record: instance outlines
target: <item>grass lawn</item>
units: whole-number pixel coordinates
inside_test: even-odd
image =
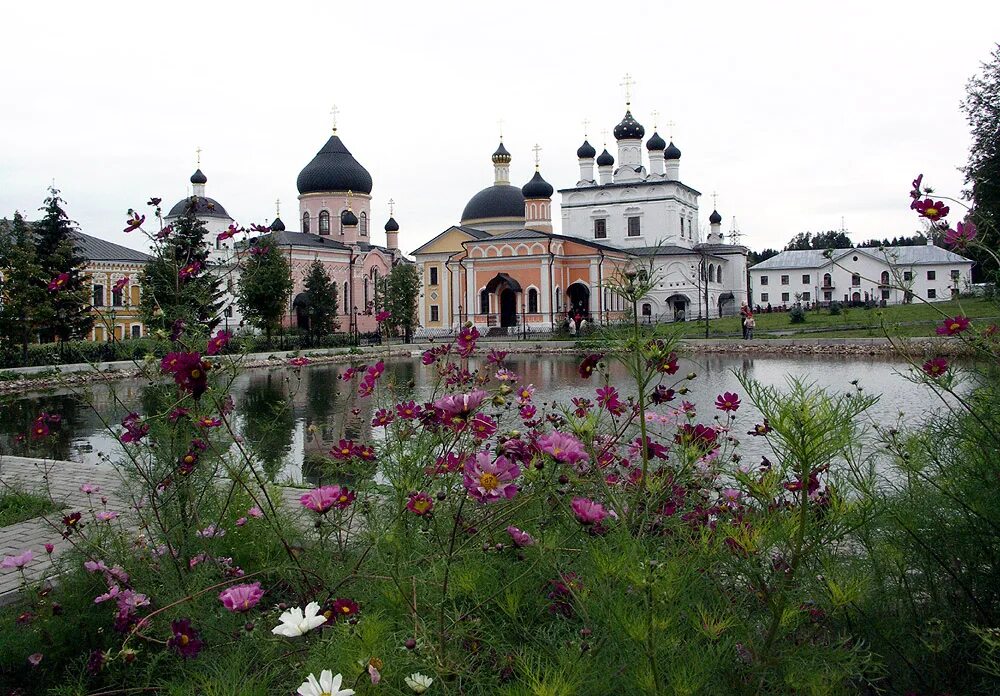
[[[31,493],[9,489],[0,492],[0,528],[21,522],[58,510],[60,506],[54,504],[47,498]]]
[[[993,301],[976,298],[924,304],[898,305],[872,309],[843,307],[840,315],[831,315],[827,309],[821,309],[807,312],[805,324],[790,324],[789,313],[756,313],[755,338],[773,338],[880,337],[884,335],[883,325],[895,336],[933,336],[943,317],[963,314],[969,317],[1000,321],[1000,305]],[[738,338],[742,335],[739,317],[726,317],[709,321],[709,336],[719,338]],[[691,321],[684,324],[680,336],[690,338],[704,337],[704,321]]]

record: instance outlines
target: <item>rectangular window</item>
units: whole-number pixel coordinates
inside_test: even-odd
[[[789,285],[790,281],[790,276],[788,275],[782,275],[780,278],[781,282],[781,285]]]
[[[810,302],[811,300],[811,293],[809,292],[803,292],[802,295],[802,300],[806,302]]]
[[[929,270],[926,272],[927,278],[927,280],[936,280],[936,271],[934,270]]]
[[[439,307],[436,305],[431,305],[430,310],[430,319],[433,323],[439,321]]]
[[[906,282],[912,281],[912,272],[910,271],[904,271],[903,276],[903,280]]]
[[[889,300],[890,298],[890,290],[886,288],[882,289],[881,294],[883,300]]]
[[[823,293],[824,301],[828,302],[832,300],[832,292],[830,291],[826,291]]]
[[[606,219],[594,219],[594,239],[607,239]]]
[[[936,290],[934,289],[928,289],[927,293],[927,297],[930,299],[936,299]]]
[[[950,272],[951,279],[954,281],[959,281],[960,277],[960,271],[956,269],[952,269]]]
[[[852,277],[852,286],[859,287],[861,284],[861,278],[859,274],[853,274]]]
[[[112,302],[114,307],[119,307],[123,306],[123,295],[121,290],[113,290],[112,295]]]
[[[761,303],[765,303],[769,301],[769,297],[768,293],[761,293],[760,298]]]
[[[628,218],[628,236],[633,237],[640,236],[640,218],[636,216]]]
[[[788,302],[790,298],[790,294],[788,293],[782,293],[781,296],[782,302]]]
[[[133,324],[131,327],[131,335],[133,338],[137,338],[141,337],[141,326],[138,324]]]
[[[809,285],[811,281],[810,279],[810,275],[806,274],[805,273],[802,277],[802,284],[807,285]]]
[[[760,284],[763,286],[767,286],[768,284],[768,276],[761,276],[760,280]]]
[[[93,306],[98,307],[104,306],[104,286],[95,284],[93,287]]]
[[[429,269],[430,279],[429,284],[433,286],[438,284],[438,269],[436,266]]]

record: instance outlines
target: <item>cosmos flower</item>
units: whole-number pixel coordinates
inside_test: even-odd
[[[535,388],[533,384],[523,385],[518,389],[517,398],[521,403],[530,402],[535,392]]]
[[[927,361],[922,365],[923,372],[932,378],[936,378],[946,373],[949,365],[947,360],[941,356]]]
[[[726,392],[716,397],[715,405],[717,409],[724,412],[733,412],[739,409],[741,401],[737,394],[730,392]]]
[[[209,339],[206,350],[206,355],[217,355],[229,342],[232,336],[230,332],[223,330],[219,330],[215,335]]]
[[[434,506],[434,501],[426,492],[419,492],[410,494],[406,507],[414,514],[418,516],[423,516],[429,514],[432,510]]]
[[[199,653],[203,646],[203,642],[200,638],[199,633],[192,627],[189,619],[176,620],[171,622],[171,630],[172,634],[167,643],[168,646],[176,649],[183,658],[193,658]]]
[[[355,493],[338,485],[331,485],[314,489],[300,497],[300,505],[319,514],[324,514],[333,508],[346,509],[356,497]]]
[[[919,174],[911,183],[911,188],[910,197],[915,200],[920,199],[921,195],[921,189],[923,174]]]
[[[150,424],[140,421],[139,413],[131,412],[122,419],[121,424],[126,430],[120,437],[120,442],[127,443],[139,442],[150,430]]]
[[[266,255],[268,252],[270,247],[266,245],[256,245],[256,244],[250,247],[249,252],[251,256],[258,256],[258,257]]]
[[[144,223],[146,219],[144,215],[140,216],[137,212],[130,210],[126,228],[124,228],[123,232],[128,233],[137,229]]]
[[[494,419],[487,415],[482,413],[477,413],[469,423],[470,430],[477,439],[484,440],[492,436],[497,431],[497,423]]]
[[[78,488],[81,492],[87,495],[95,494],[100,492],[101,488],[100,486],[92,483],[84,483]]]
[[[217,240],[222,241],[227,240],[232,238],[242,230],[233,222],[226,230],[222,232],[217,235]]]
[[[582,497],[574,497],[571,503],[571,507],[575,516],[580,523],[586,526],[600,523],[608,516],[608,512],[601,503]]]
[[[197,425],[202,428],[208,429],[211,428],[219,427],[224,423],[221,419],[217,417],[208,416],[204,416],[197,421]]]
[[[590,354],[584,358],[578,369],[580,376],[585,379],[590,377],[598,366],[604,355],[602,354]]]
[[[356,692],[352,689],[341,689],[343,677],[340,673],[333,675],[332,670],[323,670],[318,681],[312,672],[308,675],[307,679],[297,690],[298,696],[353,696]]]
[[[948,215],[950,208],[941,201],[934,201],[930,197],[922,201],[918,199],[914,201],[911,207],[928,220],[935,221],[942,219]]]
[[[955,230],[949,229],[945,232],[944,239],[945,243],[954,248],[963,249],[977,237],[977,228],[975,224],[968,221],[957,223]]]
[[[427,691],[433,682],[432,678],[420,673],[413,673],[404,679],[406,684],[414,693],[421,694]]]
[[[119,513],[114,511],[99,511],[95,513],[95,517],[97,521],[105,522],[109,522],[115,519],[119,516]]]
[[[194,261],[187,264],[180,269],[178,275],[181,280],[187,280],[196,276],[202,268],[202,264],[198,261]]]
[[[399,418],[407,420],[415,419],[420,416],[421,409],[415,402],[411,400],[412,401],[396,404],[396,414]]]
[[[445,396],[435,401],[433,405],[442,411],[442,422],[454,428],[463,426],[473,413],[482,403],[487,395],[485,391],[477,389],[469,393]]]
[[[968,318],[962,315],[956,315],[955,317],[945,318],[941,326],[936,328],[937,335],[950,336],[957,335],[969,328],[970,322]]]
[[[382,310],[376,314],[375,318],[378,323],[383,323],[387,321],[391,316],[391,312]]]
[[[535,541],[531,535],[514,526],[509,526],[505,529],[510,536],[515,547],[521,548],[535,544]]]
[[[34,559],[34,553],[29,549],[19,554],[5,556],[3,560],[0,563],[0,568],[9,569],[15,568],[22,569]]]
[[[219,595],[219,599],[225,608],[231,612],[238,613],[245,613],[257,605],[262,597],[264,593],[259,582],[236,585],[231,586],[224,590]]]
[[[115,293],[122,291],[129,284],[130,280],[129,276],[125,276],[118,280],[113,286],[112,291]]]
[[[289,360],[289,365],[296,367],[302,367],[310,364],[310,360],[305,357],[296,357]]]
[[[466,462],[464,468],[463,483],[470,496],[482,503],[488,503],[504,498],[511,499],[516,495],[518,488],[514,481],[521,473],[520,468],[505,457],[501,456],[492,461],[490,452],[486,451],[478,454]]]
[[[70,281],[70,273],[64,272],[59,274],[48,283],[47,288],[50,292],[55,292],[60,290]]]
[[[328,619],[320,613],[320,604],[311,601],[304,609],[295,607],[282,613],[279,618],[280,624],[272,629],[273,634],[292,638],[300,636],[325,623]]]
[[[211,524],[206,527],[196,532],[196,536],[203,538],[213,538],[225,536],[226,530],[214,524]]]
[[[360,607],[356,602],[348,598],[336,598],[333,602],[330,608],[330,612],[329,616],[336,620],[343,618],[348,618],[357,614],[360,612]]]
[[[589,458],[584,448],[583,443],[574,436],[557,431],[553,431],[537,439],[537,446],[543,452],[551,456],[557,461],[572,465]]]
[[[371,423],[373,427],[387,427],[395,418],[394,414],[389,410],[381,407],[374,415]]]

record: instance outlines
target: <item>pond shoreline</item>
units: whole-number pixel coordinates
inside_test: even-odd
[[[678,345],[678,353],[751,354],[756,356],[821,355],[854,356],[956,356],[968,354],[968,348],[960,341],[935,338],[906,338],[893,342],[883,338],[862,339],[845,338],[841,339],[773,339],[746,341],[735,339],[682,339]],[[144,376],[142,366],[132,360],[106,363],[47,366],[11,369],[6,372],[25,376],[0,382],[0,395],[23,394],[88,384],[140,378]],[[366,347],[350,352],[343,349],[323,349],[249,354],[241,359],[240,368],[251,369],[288,367],[290,358],[307,355],[311,365],[338,364],[360,362],[388,355],[398,358],[418,358],[423,351],[441,344],[433,342],[420,342],[392,348],[390,354],[384,346]],[[479,344],[484,348],[494,348],[514,354],[583,354],[593,350],[587,346],[567,341],[483,341]]]

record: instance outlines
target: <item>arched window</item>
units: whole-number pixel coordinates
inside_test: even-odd
[[[366,277],[364,280],[364,298],[365,312],[368,313],[369,295],[369,279]]]
[[[348,282],[345,281],[343,291],[343,305],[345,314],[350,314],[350,298],[348,294]]]
[[[721,265],[717,267],[716,276],[716,281],[720,283],[722,282],[722,269]]]
[[[319,213],[319,235],[330,235],[330,215],[328,211],[324,210]]]
[[[528,289],[528,312],[533,314],[538,312],[538,292],[535,288]]]
[[[555,308],[558,313],[562,309],[561,302],[561,293],[560,288],[557,287],[555,291]]]
[[[340,224],[340,234],[343,235],[344,233],[344,227],[343,218],[344,214],[346,211],[346,209],[342,211],[341,212],[339,216]]]
[[[881,285],[885,286],[889,285],[889,271],[882,271],[880,279]]]
[[[489,314],[489,295],[488,290],[484,289],[480,292],[480,314]]]
[[[310,217],[308,212],[304,212],[302,216],[302,232],[307,233],[310,231]]]
[[[360,236],[368,236],[368,220],[366,212],[361,212],[359,216],[359,226]]]
[[[711,283],[715,280],[715,268],[714,264],[709,264],[708,274],[708,278]]]
[[[852,286],[860,286],[861,284],[861,278],[860,274],[854,273],[856,274],[852,274]]]
[[[642,316],[647,317],[652,317],[652,308],[650,303],[644,303],[642,306]]]
[[[832,288],[832,278],[831,274],[827,273],[823,275],[823,288]]]

